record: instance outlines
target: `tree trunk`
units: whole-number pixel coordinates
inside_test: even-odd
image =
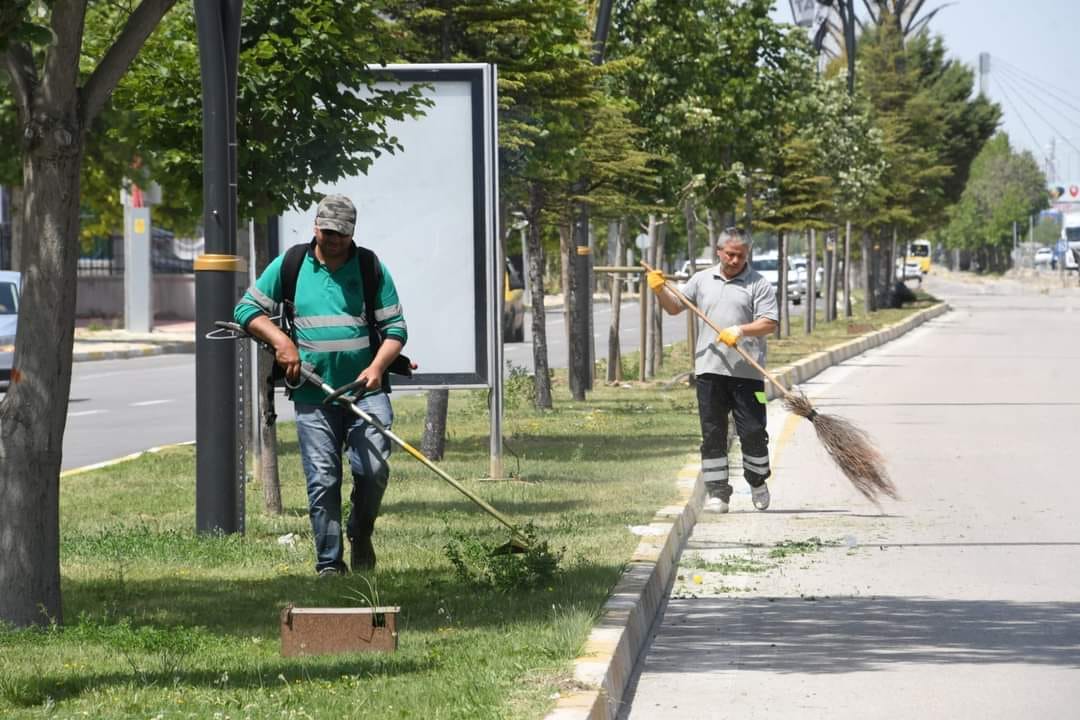
[[[434,461],[442,460],[445,452],[449,388],[436,388],[427,391],[427,401],[424,428],[421,444],[421,451],[425,456]]]
[[[850,270],[851,262],[851,222],[847,220],[845,227],[843,273],[844,312],[846,318],[851,318],[853,314],[853,309],[851,297],[852,285],[852,279]]]
[[[653,305],[657,304],[654,294],[648,290],[643,276],[640,285],[640,291],[645,302],[645,323],[641,330],[645,337],[645,357],[639,359],[642,364],[646,378],[652,378],[655,374],[654,345],[653,338],[655,329],[653,321]],[[656,264],[656,252],[658,225],[655,214],[650,214],[648,224],[648,245],[644,252],[647,262],[655,268],[660,269]]]
[[[654,375],[663,368],[663,328],[662,321],[664,312],[658,301],[653,303],[653,320],[654,330],[652,335],[653,343]],[[665,250],[667,223],[661,223],[657,230],[657,238],[653,266],[663,271]]]
[[[788,288],[788,265],[787,261],[788,253],[786,245],[784,232],[781,228],[777,233],[778,243],[778,278],[779,302],[779,321],[776,332],[776,338],[790,337],[790,322]]]
[[[18,627],[63,622],[60,583],[59,542],[59,474],[71,379],[79,228],[80,167],[82,156],[82,132],[74,125],[75,87],[50,88],[60,96],[36,107],[30,128],[35,134],[32,146],[24,152],[22,225],[24,237],[35,239],[17,246],[22,279],[20,320],[15,341],[16,352],[10,387],[0,403],[0,553],[0,620]]]
[[[694,199],[691,195],[684,205],[684,210],[687,233],[687,250],[690,263],[690,277],[697,271],[696,260],[699,255],[696,248],[696,231],[697,227],[696,206]],[[689,373],[692,382],[695,376],[695,358],[697,319],[693,312],[686,312],[687,334],[687,345],[689,360]]]
[[[59,555],[59,473],[70,391],[79,244],[80,175],[85,129],[90,126],[146,37],[175,0],[142,2],[85,85],[80,87],[80,64],[86,7],[86,2],[49,3],[51,41],[38,72],[26,46],[9,37],[5,53],[7,76],[21,131],[24,203],[15,260],[22,275],[21,304],[11,385],[0,403],[0,622],[16,626],[63,624]]]
[[[862,260],[863,276],[864,298],[864,311],[869,314],[876,309],[875,298],[874,269],[874,263],[872,243],[869,230],[865,229],[862,232]]]
[[[560,281],[561,285],[564,332],[566,336],[567,356],[567,366],[569,367],[570,359],[569,354],[572,340],[570,316],[573,311],[571,299],[571,286],[573,282],[573,273],[571,272],[570,245],[571,232],[569,228],[560,224],[558,229],[560,244]]]
[[[832,241],[830,245],[828,273],[829,273],[829,284],[828,282],[829,296],[828,306],[829,312],[829,322],[836,321],[838,314],[837,308],[838,294],[838,284],[839,260],[840,256],[839,247],[839,231],[837,228],[832,237]]]
[[[709,246],[710,250],[708,254],[711,257],[715,257],[719,231],[718,222],[715,211],[710,208],[707,212],[707,227]]]
[[[816,316],[816,269],[817,265],[816,250],[816,233],[815,229],[810,229],[808,235],[807,266],[807,278],[806,282],[807,293],[804,311],[804,331],[808,335],[814,331]]]
[[[13,187],[10,194],[11,204],[10,212],[11,226],[11,245],[10,250],[11,270],[21,271],[21,246],[24,235],[23,220],[25,216],[23,210],[25,202],[23,187]]]
[[[256,479],[262,486],[264,510],[267,514],[280,515],[283,511],[280,484],[276,427],[274,415],[275,410],[267,393],[267,380],[273,372],[274,358],[268,351],[259,350],[257,356],[254,378],[257,389],[259,422],[255,423],[256,460]],[[254,222],[254,266],[256,278],[262,273],[272,259],[270,255],[268,220]]]
[[[607,379],[607,383],[621,382],[623,379],[621,363],[621,354],[619,338],[622,284],[620,275],[613,273],[608,276],[612,280],[609,284],[611,304],[611,324],[609,329]],[[612,223],[614,233],[609,230],[609,247],[613,247],[613,255],[616,260],[613,264],[618,265],[623,253],[623,231],[624,223]]]
[[[529,265],[528,269],[531,285],[532,317],[532,338],[534,362],[534,369],[535,404],[538,409],[552,409],[551,385],[549,376],[545,321],[544,294],[544,256],[541,238],[540,218],[543,205],[542,191],[535,185],[530,188],[530,203],[527,238],[529,253]]]

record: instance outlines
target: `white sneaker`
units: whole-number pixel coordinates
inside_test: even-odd
[[[766,483],[760,486],[751,488],[752,501],[755,508],[760,511],[764,511],[769,507],[770,501],[770,493]]]
[[[718,497],[707,497],[703,507],[704,512],[721,514],[729,512],[729,503],[726,501]]]

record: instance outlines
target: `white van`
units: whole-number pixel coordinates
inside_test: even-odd
[[[1063,215],[1061,238],[1065,249],[1063,254],[1064,268],[1068,270],[1078,271],[1077,255],[1080,251],[1080,212],[1068,212]]]

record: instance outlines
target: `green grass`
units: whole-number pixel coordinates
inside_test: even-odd
[[[815,316],[817,320],[813,333],[808,335],[804,332],[804,316],[792,316],[790,324],[791,336],[782,339],[770,338],[768,346],[768,369],[775,369],[792,363],[804,357],[900,321],[914,313],[940,303],[922,290],[913,288],[917,301],[899,309],[884,309],[868,314],[862,309],[863,298],[860,290],[853,293],[853,318],[843,318],[843,306],[839,307],[841,318],[828,324],[824,322],[823,300],[819,299]]]
[[[169,449],[104,469],[65,478],[61,483],[61,564],[65,625],[0,632],[0,716],[7,718],[311,718],[335,717],[422,718],[537,718],[551,706],[553,693],[574,687],[571,664],[639,539],[626,528],[648,522],[656,510],[674,500],[674,472],[696,456],[699,433],[693,393],[682,382],[596,388],[585,403],[571,403],[560,374],[554,411],[536,413],[527,403],[528,384],[517,374],[507,386],[507,480],[489,481],[486,403],[482,391],[451,393],[447,454],[440,466],[520,524],[529,523],[560,559],[555,578],[532,589],[504,590],[505,584],[475,581],[455,570],[444,548],[456,536],[494,545],[509,538],[504,529],[439,478],[400,451],[393,456],[391,481],[377,529],[378,570],[365,576],[317,581],[294,426],[284,423],[279,429],[284,515],[261,513],[261,487],[248,483],[245,535],[201,536],[194,533],[194,449]],[[279,652],[279,615],[282,607],[361,605],[377,591],[379,604],[400,605],[398,652],[286,659]],[[395,431],[417,445],[423,426],[424,398],[395,396]],[[668,378],[688,363],[684,343],[672,348],[660,377]],[[297,540],[291,547],[277,541],[290,532]]]
[[[550,696],[573,683],[570,665],[638,540],[625,526],[648,523],[656,509],[673,500],[675,471],[693,457],[699,431],[689,389],[597,388],[586,403],[574,404],[560,391],[554,412],[539,413],[522,406],[507,414],[508,466],[521,480],[487,481],[487,420],[479,392],[452,392],[447,456],[440,466],[519,523],[534,522],[538,537],[562,554],[558,573],[550,583],[532,590],[503,591],[459,577],[443,549],[456,533],[491,543],[505,542],[509,533],[443,481],[400,451],[392,457],[392,478],[376,533],[379,567],[370,577],[383,604],[401,605],[399,652],[284,660],[279,653],[279,612],[288,602],[301,606],[354,606],[369,589],[361,577],[317,581],[294,429],[288,423],[279,427],[285,514],[274,518],[261,513],[261,488],[249,483],[246,534],[210,538],[194,533],[194,449],[171,449],[61,481],[61,568],[66,622],[63,627],[0,633],[0,717],[86,717],[102,718],[263,717],[539,717],[551,703]],[[423,397],[395,397],[396,429],[405,439],[419,440],[424,414]],[[277,543],[288,532],[298,537],[294,547]]]

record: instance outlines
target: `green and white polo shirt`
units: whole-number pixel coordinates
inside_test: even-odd
[[[294,299],[296,339],[302,361],[310,364],[334,388],[350,383],[370,364],[374,357],[365,316],[361,270],[354,247],[347,261],[333,273],[318,260],[311,249],[307,251],[298,274]],[[284,254],[272,261],[235,307],[234,320],[245,327],[256,315],[276,316],[283,299],[281,270]],[[374,316],[382,337],[396,339],[404,344],[407,340],[407,327],[393,281],[386,267],[380,261],[381,279]],[[291,395],[295,403],[320,404],[325,396],[321,388],[305,383]]]

